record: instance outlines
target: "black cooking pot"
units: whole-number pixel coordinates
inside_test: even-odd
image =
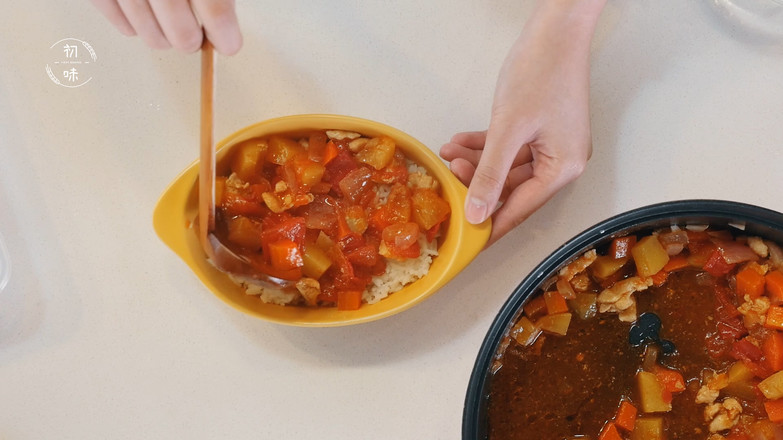
[[[673,225],[707,225],[744,230],[746,234],[758,236],[783,244],[783,214],[764,208],[737,202],[713,200],[684,200],[651,205],[633,210],[608,219],[584,231],[556,250],[534,269],[516,288],[502,307],[491,325],[480,349],[469,381],[463,413],[462,440],[487,439],[487,410],[490,370],[499,345],[519,314],[527,300],[564,266],[588,250],[600,247],[617,237]]]

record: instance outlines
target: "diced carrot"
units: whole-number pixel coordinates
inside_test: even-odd
[[[766,285],[766,290],[770,298],[773,303],[779,303],[783,302],[783,273],[779,270],[769,272],[765,277]]]
[[[629,432],[633,431],[637,415],[637,411],[636,407],[627,400],[623,400],[620,405],[617,412],[615,419],[615,424],[619,427]]]
[[[301,267],[304,263],[302,253],[295,242],[290,240],[280,240],[269,244],[268,248],[270,261],[273,267],[280,270],[290,270]]]
[[[675,370],[662,367],[654,367],[653,372],[661,385],[665,390],[671,393],[676,393],[684,391],[686,387],[684,379],[681,373]]]
[[[628,236],[624,237],[619,237],[614,239],[611,243],[609,249],[608,255],[612,256],[612,258],[617,259],[624,258],[630,255],[630,251],[632,247],[636,244],[637,240],[636,236]]]
[[[765,339],[762,344],[762,350],[764,354],[764,359],[766,364],[771,370],[775,372],[783,370],[783,333],[776,331],[772,331]]]
[[[331,139],[327,144],[325,149],[323,158],[322,162],[325,166],[327,164],[338,155],[339,151],[337,146]]]
[[[564,297],[557,291],[549,291],[544,293],[544,297],[548,315],[549,314],[564,313],[569,311],[568,306]]]
[[[690,265],[686,256],[681,254],[671,257],[668,263],[664,266],[663,271],[670,272],[676,271],[687,267]]]
[[[614,422],[608,422],[603,428],[601,432],[598,437],[598,440],[623,440],[617,429]]]
[[[669,276],[669,272],[668,272],[664,269],[663,269],[651,276],[652,281],[654,286],[659,287],[663,285],[667,280]]]
[[[783,399],[778,399],[764,402],[764,406],[768,416],[769,420],[775,423],[783,422]]]
[[[346,291],[338,291],[337,298],[337,310],[356,310],[360,308],[361,304],[362,296],[362,292],[357,290],[350,290]]]
[[[767,312],[766,318],[764,326],[768,328],[783,330],[783,306],[771,306]]]
[[[546,304],[545,300],[543,296],[537,296],[529,301],[523,306],[523,310],[526,316],[533,321],[546,314]]]
[[[738,296],[742,299],[747,295],[752,299],[755,299],[763,295],[765,290],[765,277],[752,267],[746,267],[738,272],[736,276],[736,288]]]

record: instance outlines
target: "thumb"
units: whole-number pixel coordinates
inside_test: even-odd
[[[468,222],[478,224],[489,218],[497,205],[511,166],[520,148],[528,142],[528,134],[521,130],[516,133],[503,127],[495,127],[490,123],[485,145],[469,186],[465,204],[465,215]]]

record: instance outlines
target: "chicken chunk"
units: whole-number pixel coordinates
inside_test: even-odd
[[[347,131],[341,130],[326,130],[326,135],[331,139],[341,140],[346,139],[351,139],[351,140],[359,138],[361,134],[354,132]]]
[[[597,301],[600,313],[617,312],[621,321],[628,322],[633,322],[636,318],[636,300],[632,295],[636,292],[645,290],[653,284],[652,278],[634,277],[630,277],[616,283],[611,287],[604,290],[597,296]]]
[[[439,185],[438,181],[431,176],[418,172],[414,172],[409,174],[408,182],[408,186],[415,188],[420,188],[427,189],[438,190]]]
[[[582,272],[594,262],[597,257],[596,250],[592,250],[588,251],[583,255],[559,271],[559,276],[569,281],[578,274]]]
[[[321,293],[320,288],[320,283],[316,280],[312,278],[304,277],[296,282],[295,286],[305,300],[308,305],[313,306],[317,305],[317,296]]]
[[[696,403],[701,403],[712,404],[719,396],[721,390],[729,385],[728,376],[725,372],[720,374],[716,374],[706,379],[704,384],[701,387],[697,393],[696,399]]]
[[[709,430],[713,433],[730,429],[736,425],[742,412],[742,406],[735,398],[727,398],[722,402],[710,404],[705,408],[704,413],[705,421],[709,422]]]
[[[751,250],[759,256],[765,259],[769,254],[769,248],[764,242],[761,238],[753,236],[749,237],[747,243]]]

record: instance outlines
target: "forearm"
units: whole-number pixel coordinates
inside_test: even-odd
[[[598,20],[607,0],[540,0],[527,23],[520,38],[535,39],[543,50],[554,51],[564,56],[575,56],[586,61],[589,54],[590,43]]]

